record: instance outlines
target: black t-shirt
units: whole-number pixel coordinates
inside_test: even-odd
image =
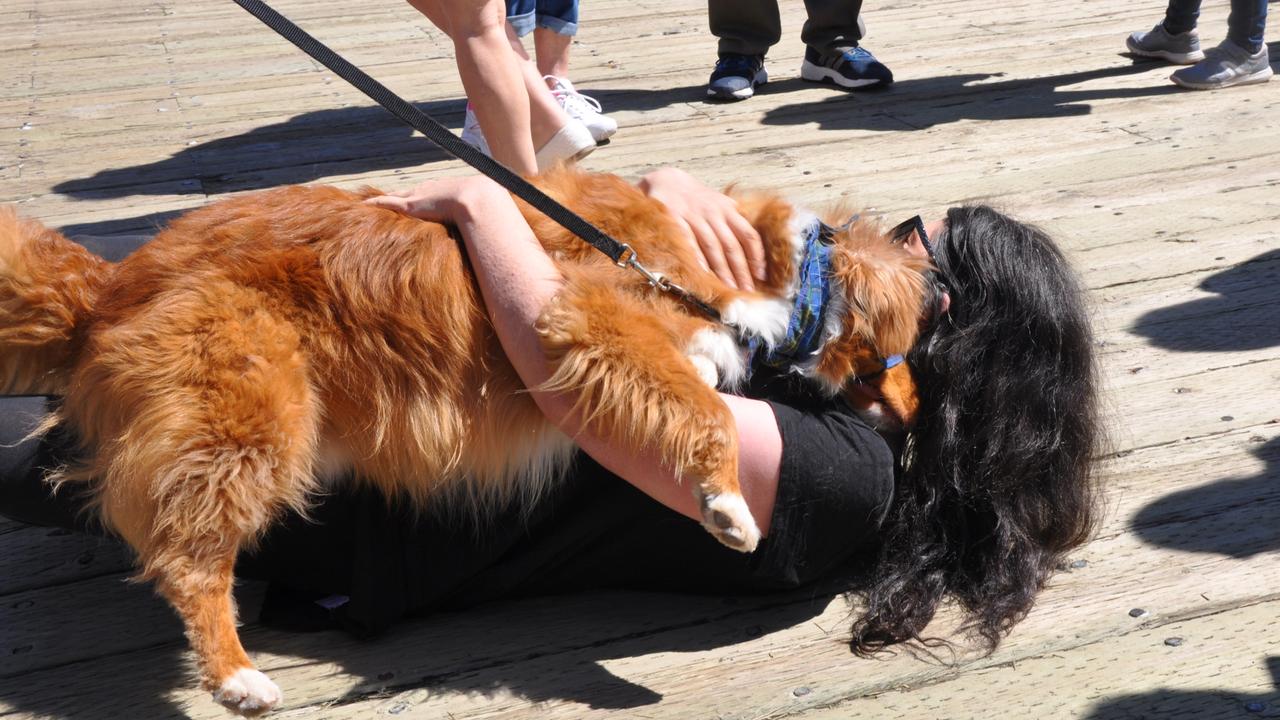
[[[309,600],[322,595],[341,595],[343,604],[323,621],[334,619],[357,634],[375,634],[405,615],[473,605],[489,600],[602,587],[717,593],[787,589],[814,580],[871,549],[893,494],[894,457],[884,440],[842,403],[815,397],[792,377],[758,372],[746,394],[771,402],[783,442],[780,477],[770,533],[752,555],[724,548],[694,521],[665,508],[581,454],[567,479],[532,509],[512,509],[481,520],[437,512],[416,513],[370,492],[345,491],[321,503],[311,524],[295,519],[271,532],[257,552],[240,560],[243,574],[273,581],[263,620],[292,624],[308,623],[297,615],[318,612]]]

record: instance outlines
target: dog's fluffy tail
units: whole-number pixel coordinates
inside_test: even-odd
[[[64,390],[67,374],[74,359],[76,328],[86,318],[109,271],[110,264],[59,234],[34,221],[20,219],[11,207],[0,206],[0,394],[59,394]]]

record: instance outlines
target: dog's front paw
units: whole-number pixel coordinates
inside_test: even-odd
[[[230,710],[241,715],[251,717],[263,714],[280,704],[283,698],[279,687],[264,674],[252,668],[241,668],[225,679],[213,694],[214,700]]]
[[[695,369],[699,377],[711,388],[716,388],[719,382],[719,373],[715,363],[711,359],[701,355],[690,355],[688,358]]]
[[[722,493],[724,494],[709,494],[701,496],[702,526],[721,542],[730,548],[743,552],[751,552],[755,550],[760,539],[760,532],[743,498],[737,494]]]

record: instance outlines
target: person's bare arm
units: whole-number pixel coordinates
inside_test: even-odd
[[[701,511],[690,486],[681,484],[668,468],[661,467],[656,457],[619,447],[595,433],[580,428],[571,416],[572,396],[535,390],[550,377],[551,370],[534,327],[543,309],[562,285],[562,277],[506,192],[482,177],[431,181],[406,192],[372,199],[368,202],[422,218],[454,224],[461,233],[495,331],[511,362],[547,419],[576,440],[579,446],[599,463],[666,506],[693,519],[701,519]],[[765,402],[721,394],[735,418],[739,440],[739,482],[747,505],[762,534],[768,533],[777,487],[783,443],[771,407]]]

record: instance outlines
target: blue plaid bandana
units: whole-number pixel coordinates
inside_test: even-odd
[[[830,281],[830,261],[832,229],[815,217],[804,233],[804,245],[798,269],[798,284],[786,336],[771,350],[765,347],[759,338],[751,338],[748,344],[750,365],[759,362],[770,367],[779,368],[797,365],[812,357],[821,348],[826,312],[831,294]]]

